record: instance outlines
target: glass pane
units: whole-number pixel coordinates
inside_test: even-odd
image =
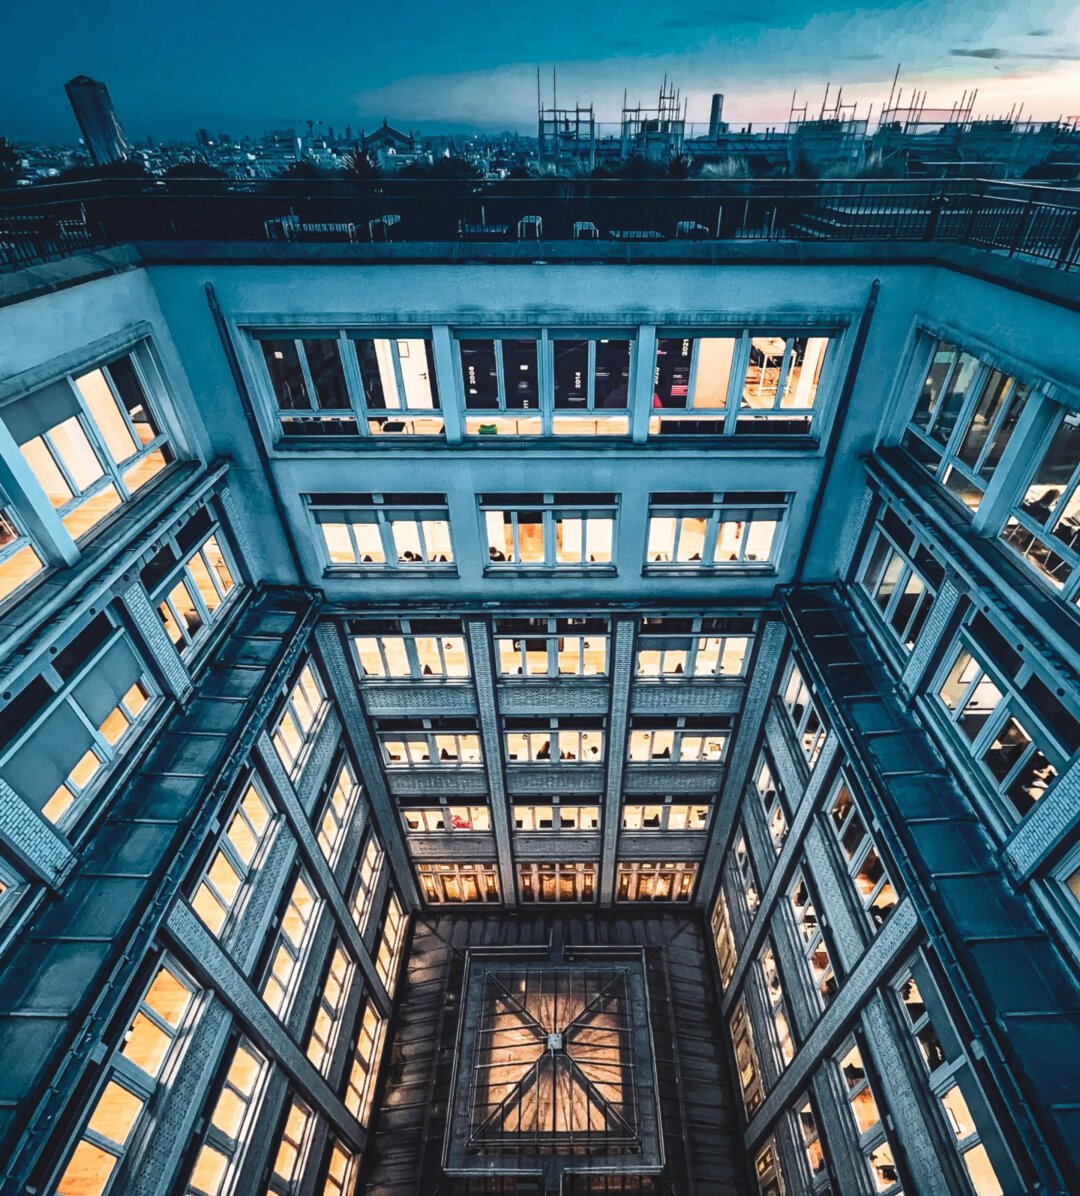
[[[72,496],[72,491],[65,480],[42,437],[36,437],[21,446],[21,450],[28,464],[52,505],[58,508],[63,506]]]
[[[505,406],[509,409],[537,409],[539,405],[539,395],[537,353],[537,342],[529,338],[501,341],[504,377]]]
[[[73,479],[78,490],[84,491],[103,474],[102,466],[78,420],[73,416],[50,430],[49,439]]]
[[[301,365],[293,340],[261,340],[260,344],[270,377],[277,405],[282,410],[307,410],[312,408],[305,387]]]
[[[56,1196],[98,1196],[102,1193],[117,1162],[117,1158],[89,1142],[80,1140],[56,1188]]]
[[[599,340],[595,345],[594,407],[624,409],[628,406],[628,387],[630,356],[630,343],[625,340]]]
[[[136,444],[103,372],[99,369],[77,379],[76,384],[86,403],[92,417],[105,442],[106,446],[114,461],[120,463],[136,452]]]
[[[350,406],[344,373],[337,342],[333,340],[320,340],[305,339],[303,343],[309,369],[315,389],[316,406],[320,409],[346,409]]]
[[[410,410],[431,410],[439,406],[435,388],[435,373],[431,342],[424,339],[400,339],[395,341],[404,392],[404,406]]]
[[[555,340],[553,344],[554,374],[554,404],[556,409],[588,409],[588,370],[589,342],[584,340]]]

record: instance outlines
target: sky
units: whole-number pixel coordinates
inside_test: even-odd
[[[857,6],[837,0],[764,0],[682,0],[412,0],[411,4],[349,0],[12,0],[0,22],[5,67],[0,78],[0,135],[16,140],[73,142],[78,134],[62,85],[82,73],[106,81],[129,139],[193,139],[196,128],[238,135],[320,121],[337,129],[370,130],[386,116],[394,126],[435,131],[448,128],[535,129],[538,65],[548,100],[555,68],[560,106],[592,102],[600,121],[618,121],[625,88],[630,103],[654,104],[664,75],[681,88],[691,121],[707,121],[712,92],[725,93],[725,118],[734,123],[786,120],[793,93],[817,112],[827,84],[859,105],[858,115],[880,111],[899,63],[905,99],[915,87],[928,90],[927,106],[950,108],[965,90],[978,88],[977,115],[1001,115],[1022,102],[1024,114],[1043,119],[1080,114],[1080,0],[866,0]]]

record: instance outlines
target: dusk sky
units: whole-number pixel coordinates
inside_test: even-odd
[[[631,102],[653,103],[665,72],[689,99],[689,119],[707,121],[710,93],[723,90],[730,122],[785,120],[793,91],[817,110],[827,81],[844,87],[844,96],[879,111],[899,61],[905,96],[913,86],[929,89],[928,105],[949,107],[965,89],[978,88],[977,114],[994,116],[1023,101],[1025,115],[1047,118],[1080,113],[1080,0],[974,3],[956,0],[870,1],[858,7],[835,0],[780,0],[758,8],[740,0],[675,4],[646,0],[549,0],[537,5],[494,0],[419,0],[397,4],[308,0],[236,0],[166,4],[153,0],[25,0],[10,4],[4,17],[5,65],[0,85],[0,134],[13,139],[74,141],[78,135],[62,86],[81,72],[106,81],[129,138],[192,138],[197,127],[240,134],[320,119],[335,127],[371,128],[385,116],[398,127],[535,128],[536,68],[541,64],[549,97],[552,65],[558,66],[559,103],[594,102],[599,120],[617,121],[625,87]]]

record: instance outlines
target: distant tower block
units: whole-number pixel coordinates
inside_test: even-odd
[[[67,82],[65,88],[87,149],[96,166],[128,159],[129,150],[106,85],[81,74]]]
[[[722,127],[722,121],[724,97],[722,93],[714,93],[712,97],[709,124],[709,140],[718,140]]]

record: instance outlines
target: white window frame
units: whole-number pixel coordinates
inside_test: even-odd
[[[643,573],[676,573],[775,572],[783,551],[792,495],[782,491],[730,492],[653,492],[649,498],[647,534],[643,566]],[[771,526],[766,546],[755,542],[751,551],[754,523]],[[735,538],[735,559],[722,555],[733,546],[722,542],[729,534]],[[688,547],[694,547],[700,538],[700,547],[688,555],[682,542],[685,534],[694,536]],[[669,521],[675,525],[669,549],[663,525]],[[704,526],[693,529],[687,521]],[[664,547],[659,543],[663,534]]]
[[[530,494],[486,492],[478,496],[481,546],[487,546],[488,558],[485,562],[485,573],[555,571],[615,572],[619,517],[619,495],[605,492],[572,494],[551,492]],[[577,560],[559,560],[559,533],[564,522],[580,525],[580,548]],[[542,560],[524,560],[520,530],[523,525],[541,527]],[[492,521],[501,519],[501,537],[492,531]],[[608,559],[591,559],[591,546]]]
[[[610,623],[608,619],[589,616],[531,617],[525,615],[494,619],[493,635],[496,664],[500,680],[523,681],[539,678],[575,677],[582,679],[607,677],[610,663]],[[602,668],[594,669],[588,668],[586,652],[601,647],[603,658]],[[576,665],[572,668],[563,665],[572,663],[576,652]],[[567,649],[567,641],[573,641],[575,648]],[[541,654],[545,659],[542,667],[537,659]],[[564,662],[564,655],[569,652],[571,659]],[[542,649],[535,646],[541,641],[545,644]]]
[[[421,572],[457,574],[456,555],[448,505],[444,493],[351,493],[334,495],[309,494],[304,497],[314,531],[314,542],[323,571],[328,575],[352,573]],[[381,548],[382,560],[376,560],[360,546],[354,527],[363,525],[375,528]],[[410,548],[399,551],[394,532],[395,524],[408,529],[420,551],[414,554]],[[427,543],[440,527],[444,530],[447,543],[444,549]],[[332,549],[325,528],[329,526],[339,529],[334,535],[342,538],[338,549]],[[333,560],[335,550],[345,552],[347,542],[349,559]],[[405,552],[411,553],[417,559],[406,560]]]
[[[366,624],[359,620],[350,624],[349,633],[354,649],[361,685],[382,684],[406,681],[421,681],[425,683],[451,684],[470,680],[471,668],[468,647],[461,620],[431,620],[402,618],[391,625],[385,622]],[[404,654],[408,672],[394,672],[400,654]],[[459,652],[463,660],[463,667],[450,661],[449,652]],[[378,671],[367,672],[368,665],[375,665],[372,654],[378,657]],[[428,644],[427,650],[421,653],[420,642]]]

